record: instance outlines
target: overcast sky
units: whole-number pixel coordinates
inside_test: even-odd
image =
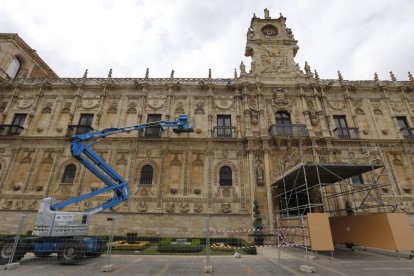
[[[321,78],[337,78],[337,70],[341,71],[344,79],[373,79],[374,72],[378,72],[380,79],[389,79],[389,71],[393,71],[398,80],[408,80],[407,71],[414,73],[414,1],[409,0],[221,0],[61,0],[0,0],[0,32],[16,33],[39,54],[42,59],[61,77],[81,77],[85,69],[89,68],[89,77],[106,77],[110,68],[113,68],[113,77],[144,77],[146,68],[150,67],[150,77],[169,77],[171,70],[175,69],[175,77],[206,77],[211,67],[213,79],[233,77],[234,68],[239,69],[241,60],[250,68],[250,58],[244,57],[246,35],[253,13],[263,19],[263,8],[269,8],[272,18],[278,18],[281,12],[287,19],[287,26],[292,29],[300,47],[296,60],[302,68],[306,60],[318,72]]]

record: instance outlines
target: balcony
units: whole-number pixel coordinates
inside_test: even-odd
[[[139,137],[152,138],[160,138],[162,135],[162,128],[157,126],[158,127],[149,127],[145,129],[144,130],[139,132]]]
[[[358,139],[360,138],[359,133],[359,129],[357,128],[336,128],[333,130],[335,138],[344,139]]]
[[[414,128],[402,128],[401,127],[400,132],[404,139],[414,139]]]
[[[213,137],[218,138],[231,138],[236,136],[235,133],[235,127],[214,127],[213,130]]]
[[[67,135],[69,136],[91,132],[93,131],[93,128],[89,125],[68,125],[68,130]]]
[[[307,128],[305,124],[300,124],[296,125],[285,125],[281,126],[277,125],[272,125],[269,129],[269,135],[272,136],[283,136],[304,137],[308,137],[309,133]]]
[[[24,128],[22,126],[18,125],[8,125],[2,124],[4,125],[0,125],[0,136],[16,136],[20,135],[21,132]]]

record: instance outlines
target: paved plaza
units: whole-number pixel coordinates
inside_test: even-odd
[[[47,259],[39,259],[28,253],[22,261],[19,268],[12,270],[0,270],[0,275],[20,275],[24,276],[45,275],[83,275],[88,276],[97,275],[203,275],[206,260],[205,256],[126,255],[113,255],[111,261],[115,268],[112,272],[102,273],[101,268],[109,262],[107,255],[91,259],[77,265],[60,265],[54,256]],[[318,275],[414,275],[414,260],[409,260],[406,253],[398,256],[394,253],[372,251],[337,249],[332,260],[329,254],[318,254],[316,259],[311,258],[308,264],[315,267]],[[299,270],[300,265],[307,264],[304,251],[300,249],[284,248],[280,250],[280,267],[277,248],[272,247],[258,248],[258,255],[243,255],[240,259],[232,256],[211,256],[211,264],[214,270],[212,275],[262,275],[302,275],[307,274]]]

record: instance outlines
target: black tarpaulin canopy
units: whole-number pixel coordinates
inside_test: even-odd
[[[383,166],[368,163],[364,164],[324,164],[319,163],[317,164],[298,164],[279,177],[272,185],[280,187],[292,188],[295,184],[299,186],[306,183],[310,187],[320,184],[332,184],[351,177],[357,175],[379,168]],[[306,181],[304,180],[306,175]]]

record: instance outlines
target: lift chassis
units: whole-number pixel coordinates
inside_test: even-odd
[[[87,237],[90,221],[92,215],[111,208],[128,199],[128,182],[112,168],[98,155],[91,149],[95,144],[107,136],[127,132],[143,130],[147,128],[154,128],[171,127],[175,133],[188,133],[194,130],[190,127],[187,115],[179,115],[178,120],[154,122],[121,128],[111,128],[99,131],[74,135],[71,138],[71,155],[103,182],[107,187],[57,203],[56,199],[49,197],[41,201],[34,227],[31,237],[13,238],[0,243],[0,265],[6,264],[14,252],[13,262],[20,260],[28,252],[33,252],[35,256],[46,257],[53,253],[57,253],[59,261],[63,264],[74,264],[89,256],[100,256],[104,251],[106,247],[105,241],[97,237]],[[81,212],[59,211],[61,209],[84,200],[110,191],[114,192],[112,198],[99,206]]]

